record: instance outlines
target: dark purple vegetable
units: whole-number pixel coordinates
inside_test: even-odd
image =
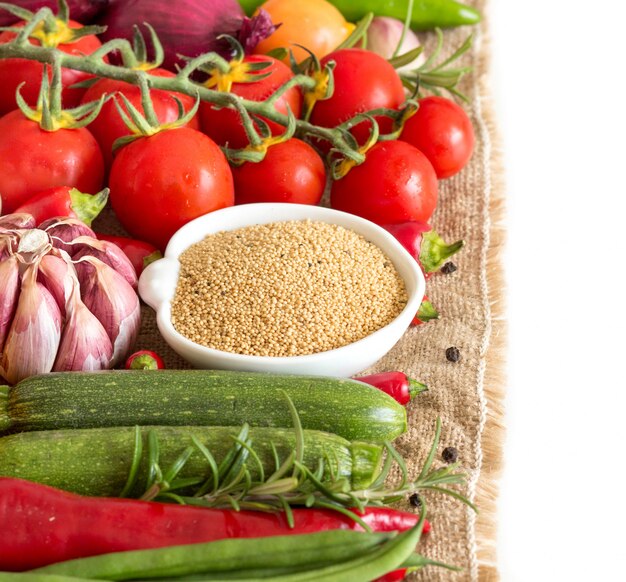
[[[91,23],[95,17],[105,9],[109,5],[109,0],[67,0],[71,18],[83,24]],[[56,14],[57,4],[57,0],[13,0],[12,4],[32,11],[34,12],[43,7],[50,7]],[[20,19],[4,10],[0,10],[0,26],[5,26],[18,21]]]
[[[211,51],[227,51],[228,44],[216,39],[221,34],[236,36],[241,26],[244,14],[237,0],[178,0],[174,3],[169,0],[112,0],[110,7],[98,22],[109,27],[101,38],[108,40],[118,37],[133,39],[133,25],[147,22],[156,30],[165,52],[164,68],[175,70],[174,65],[183,62],[177,55],[192,57]]]

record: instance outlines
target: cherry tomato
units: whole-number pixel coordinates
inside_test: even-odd
[[[0,60],[0,106],[0,116],[17,108],[15,97],[17,87],[22,83],[26,83],[20,90],[22,96],[31,107],[36,105],[43,73],[43,64],[25,59],[9,58]],[[84,88],[71,88],[69,87],[93,76],[84,72],[64,68],[61,75],[63,88],[62,97],[64,108],[71,108],[78,105],[85,90]],[[88,35],[72,43],[58,45],[57,49],[65,53],[76,55],[89,55],[98,49],[101,45],[100,40],[94,35]],[[5,31],[0,34],[0,45],[9,42],[17,36],[15,32]],[[68,24],[69,28],[81,28],[82,24],[69,19]],[[34,45],[42,44],[36,39],[30,38],[29,42]],[[21,27],[26,26],[23,21],[12,26]]]
[[[61,129],[50,132],[42,130],[38,124],[24,117],[21,111],[16,110],[0,118],[0,195],[2,199],[2,211],[7,214],[25,202],[36,193],[46,189],[58,186],[72,186],[83,192],[98,192],[102,186],[104,171],[103,156],[95,139],[86,128],[74,129]]]
[[[431,217],[437,204],[437,178],[431,164],[421,152],[409,144],[399,141],[384,141],[376,144],[367,152],[365,162],[352,168],[346,176],[334,182],[331,188],[331,207],[360,216],[381,225],[409,221],[420,221],[427,222]]]
[[[231,148],[238,149],[247,146],[249,142],[239,116],[236,111],[225,108],[219,109],[208,103],[204,102],[200,106],[200,122],[202,131],[220,145],[227,145]],[[281,86],[294,76],[291,70],[283,63],[271,57],[256,55],[244,57],[244,63],[270,62],[269,66],[259,71],[250,71],[250,76],[270,74],[266,77],[256,82],[232,84],[231,92],[245,99],[255,101],[263,101],[271,95]],[[300,115],[302,100],[301,92],[297,87],[293,87],[278,99],[275,106],[278,112],[287,114],[288,106],[296,117]],[[284,130],[284,126],[265,120],[273,134],[281,134]]]
[[[474,132],[470,119],[462,108],[451,100],[437,96],[430,96],[419,100],[419,108],[416,114],[407,120],[401,135],[399,139],[407,142],[418,148],[429,160],[433,166],[439,179],[451,177],[460,171],[467,163],[472,155],[474,143]]]
[[[113,210],[126,230],[134,237],[151,243],[163,250],[174,233],[187,222],[214,210],[233,205],[234,199],[232,175],[226,158],[217,145],[204,134],[191,128],[164,130],[152,136],[139,138],[120,149],[113,161],[109,178],[110,198]]]
[[[97,118],[89,125],[89,129],[100,145],[105,159],[106,166],[110,167],[113,156],[113,143],[119,138],[130,134],[119,113],[113,100],[108,100],[103,106]],[[82,97],[81,102],[85,103],[98,100],[102,95],[107,94],[123,93],[127,98],[140,112],[144,113],[141,101],[141,92],[139,87],[126,82],[102,78],[89,88]],[[151,99],[159,122],[163,124],[175,121],[178,117],[178,106],[174,97],[179,99],[187,112],[193,107],[196,99],[183,94],[153,89],[151,93]],[[172,77],[176,75],[169,71],[157,68],[149,71],[150,75],[161,77]],[[194,129],[198,129],[199,125],[198,119],[195,115],[187,125]],[[118,103],[126,110],[125,106],[122,100],[118,98]]]
[[[321,58],[337,48],[351,33],[354,29],[354,25],[346,21],[337,8],[325,0],[307,0],[296,2],[292,0],[269,0],[259,7],[269,13],[273,23],[281,23],[276,31],[257,45],[254,52],[264,54],[279,48],[292,49],[295,59],[299,62],[309,57],[309,53],[295,45],[298,44],[307,48],[317,57]],[[288,57],[284,62],[289,62]]]
[[[329,99],[321,100],[316,103],[313,109],[310,120],[313,124],[325,127],[333,127],[342,123],[358,114],[381,108],[398,109],[405,101],[405,94],[401,79],[393,67],[382,57],[370,51],[355,48],[336,51],[323,58],[320,64],[324,65],[331,61],[335,61],[334,78],[334,93]],[[351,130],[359,143],[363,143],[369,134],[370,124],[364,121]],[[390,118],[382,116],[375,117],[380,127],[381,133],[391,132],[392,124]]]
[[[271,146],[263,160],[258,163],[248,162],[233,168],[233,174],[235,189],[235,204],[241,204],[256,202],[284,202],[317,205],[320,201],[325,188],[326,176],[323,161],[312,147],[299,139],[292,138],[288,141]]]

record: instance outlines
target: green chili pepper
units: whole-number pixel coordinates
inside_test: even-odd
[[[414,0],[411,13],[410,26],[416,30],[423,30],[477,24],[481,19],[481,15],[475,8],[460,3],[455,0]],[[348,21],[357,21],[372,12],[376,15],[393,17],[404,21],[409,7],[409,0],[329,0],[343,15]],[[258,0],[239,0],[240,4],[249,15],[264,2]]]
[[[284,569],[288,574],[352,560],[360,556],[375,552],[389,540],[395,537],[393,533],[368,533],[346,530],[331,530],[319,533],[256,538],[235,538],[203,543],[144,550],[127,551],[76,559],[54,564],[31,571],[35,573],[56,574],[105,580],[124,580],[140,578],[166,578],[202,574],[228,577],[230,572],[243,570],[248,574],[244,578],[250,578],[250,572],[262,569]]]

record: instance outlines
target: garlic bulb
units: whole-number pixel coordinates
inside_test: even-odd
[[[91,229],[76,219],[66,218],[50,220],[35,228],[33,216],[23,214],[0,216],[0,375],[12,385],[31,375],[55,371],[107,369],[124,360],[134,345],[140,327],[140,305],[135,289],[137,277],[129,260],[115,244],[101,242],[89,235]]]

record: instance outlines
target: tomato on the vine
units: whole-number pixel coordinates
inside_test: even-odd
[[[377,143],[367,152],[365,162],[352,168],[347,175],[333,183],[331,189],[331,208],[343,211],[360,216],[381,225],[410,221],[428,222],[436,208],[438,192],[437,178],[435,172],[427,158],[416,148],[404,142],[394,140]]]
[[[113,100],[108,100],[104,104],[96,119],[87,126],[100,145],[105,159],[106,166],[110,167],[113,157],[113,145],[116,140],[131,133],[121,117]],[[113,95],[121,92],[132,105],[145,115],[142,103],[140,87],[125,82],[112,79],[101,78],[88,89],[81,99],[81,104],[99,100],[104,94]],[[154,110],[160,124],[170,123],[177,120],[179,112],[175,96],[182,103],[185,111],[189,111],[195,104],[195,99],[184,94],[152,89],[150,95]],[[175,77],[174,73],[160,68],[156,68],[149,71],[150,75],[161,77]],[[200,125],[195,115],[186,126],[197,129]],[[126,111],[126,106],[120,98],[116,97],[120,106]]]
[[[256,76],[262,77],[257,81],[232,83],[230,91],[244,99],[255,101],[263,101],[272,95],[276,90],[293,77],[292,71],[283,63],[269,56],[251,55],[243,58],[243,64],[270,63],[267,67],[257,71],[252,70],[247,73],[252,80]],[[203,132],[220,145],[227,145],[231,148],[238,149],[247,146],[249,142],[239,115],[235,110],[224,108],[218,108],[204,101],[200,106],[200,124]],[[299,87],[292,87],[276,100],[275,108],[278,112],[286,115],[289,108],[295,117],[299,117],[302,103],[302,95]],[[283,133],[285,127],[265,119],[273,135]]]
[[[318,101],[313,108],[310,120],[313,124],[325,127],[333,127],[346,121],[358,114],[381,108],[398,109],[405,101],[405,94],[401,79],[394,68],[382,57],[370,51],[353,48],[338,50],[326,56],[321,62],[322,67],[333,60],[336,64],[333,72],[334,82],[334,92],[330,98]],[[352,131],[361,144],[366,140],[370,123],[364,122],[357,125]],[[382,133],[391,132],[392,124],[390,117],[375,116]]]
[[[19,109],[0,117],[0,195],[2,199],[2,213],[10,213],[36,193],[46,189],[58,186],[72,186],[83,192],[96,192],[100,190],[103,182],[104,168],[103,156],[93,135],[85,128],[59,129],[55,131],[44,131],[37,122],[27,119]]]
[[[324,192],[326,179],[324,164],[317,152],[308,144],[296,138],[269,147],[264,159],[259,163],[248,162],[232,168],[235,188],[235,204],[259,202],[285,202],[315,205],[319,203]]]
[[[22,96],[28,104],[32,106],[36,105],[43,75],[43,64],[36,61],[16,58],[0,59],[0,77],[2,81],[0,85],[0,115],[7,113],[17,108],[15,96],[19,84],[24,83],[20,90]],[[61,76],[63,89],[62,98],[64,107],[72,108],[78,105],[85,89],[72,86],[93,76],[81,71],[63,68]],[[55,45],[58,50],[71,55],[88,55],[96,51],[102,45],[96,35],[85,35],[74,42],[62,43]],[[8,30],[0,33],[0,44],[5,44],[16,38],[17,34],[12,31]],[[67,25],[70,29],[81,28],[82,24],[69,19]],[[28,41],[34,45],[41,45],[40,41],[31,37]],[[25,21],[12,25],[20,28],[26,25]]]
[[[298,2],[291,0],[268,0],[258,8],[264,10],[271,16],[272,22],[281,24],[276,31],[257,45],[254,52],[264,54],[279,48],[291,49],[297,62],[304,60],[309,56],[308,52],[295,44],[305,47],[314,54],[317,58],[321,58],[337,48],[350,34],[354,29],[354,25],[347,22],[338,9],[326,0],[306,0]]]
[[[467,163],[472,155],[474,143],[474,132],[470,119],[464,110],[457,104],[449,99],[437,96],[430,96],[419,100],[419,108],[416,114],[407,120],[399,139],[415,146],[427,157],[433,166],[439,179],[451,177],[460,171]]]
[[[126,230],[134,237],[151,243],[163,250],[174,233],[186,223],[204,214],[234,204],[234,198],[232,174],[225,156],[216,144],[202,132],[186,127],[160,131],[153,136],[139,138],[120,149],[113,161],[109,177],[110,199],[113,210]]]

